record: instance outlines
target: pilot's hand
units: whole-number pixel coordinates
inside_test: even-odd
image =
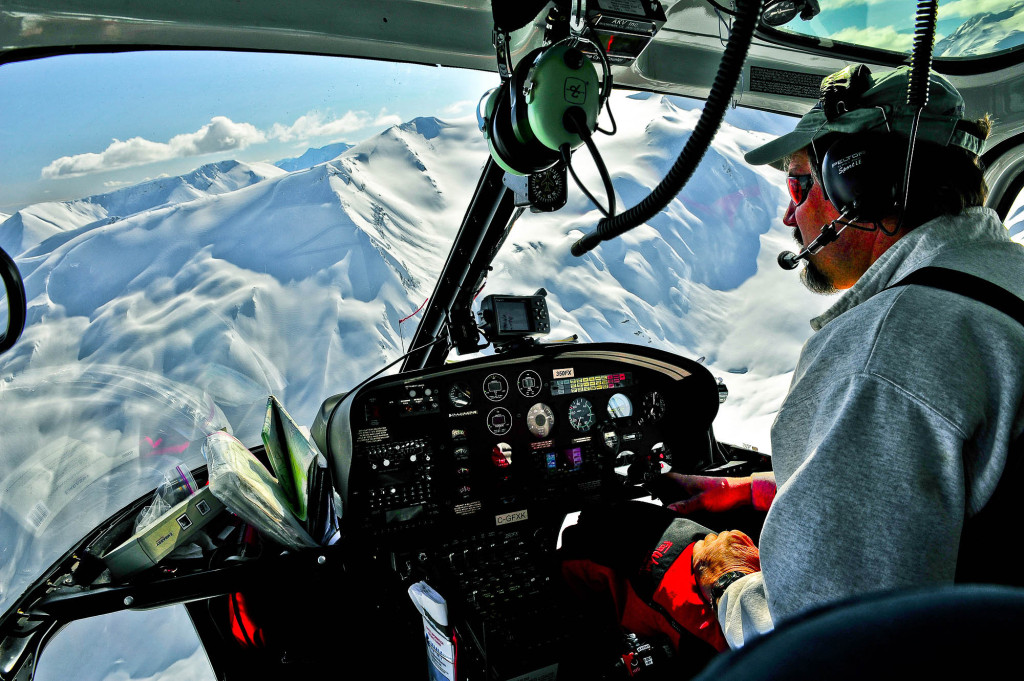
[[[680,492],[689,496],[681,500],[669,504],[668,508],[682,514],[690,514],[699,511],[721,512],[744,506],[753,505],[756,510],[767,510],[775,494],[774,476],[770,473],[758,474],[746,477],[718,477],[669,473],[661,478],[670,480],[674,484],[669,494],[674,495]],[[664,483],[662,487],[671,487]]]
[[[559,554],[562,576],[571,591],[581,597],[581,605],[591,609],[595,617],[600,618],[602,613],[613,613],[619,626],[638,635],[665,635],[677,649],[686,631],[720,651],[728,647],[714,614],[703,598],[692,570],[693,563],[691,555],[695,544],[710,532],[708,528],[657,505],[638,501],[627,501],[615,504],[592,504],[583,509],[576,524],[564,530]]]
[[[674,491],[683,493],[688,497],[668,505],[668,508],[682,514],[688,514],[698,511],[720,512],[751,504],[751,491],[752,479],[748,477],[736,478],[678,474],[669,472],[666,476],[676,484]]]
[[[711,588],[719,578],[731,572],[739,572],[746,574],[760,571],[759,551],[749,536],[739,530],[708,534],[704,539],[696,541],[692,556],[692,570],[705,601],[711,603]]]

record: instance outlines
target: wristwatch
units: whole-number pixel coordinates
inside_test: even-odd
[[[711,603],[712,608],[716,613],[718,609],[718,603],[728,586],[739,579],[750,573],[737,571],[733,571],[724,574],[716,580],[710,589]]]

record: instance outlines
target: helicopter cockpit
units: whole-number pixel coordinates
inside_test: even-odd
[[[0,679],[249,678],[331,674],[508,681],[695,677],[719,651],[696,638],[679,642],[624,629],[605,603],[589,602],[563,580],[559,555],[563,534],[583,509],[639,500],[661,507],[679,498],[668,473],[731,477],[772,470],[769,431],[812,317],[828,302],[798,288],[784,261],[798,262],[782,219],[788,202],[783,173],[744,165],[742,154],[789,129],[819,96],[821,78],[856,60],[882,71],[913,61],[954,81],[972,113],[995,115],[985,155],[989,200],[1018,242],[1024,229],[1023,1],[887,3],[802,0],[585,0],[193,3],[15,2],[0,5],[0,142],[10,160],[0,179],[0,318],[8,321],[0,351]],[[693,519],[758,536],[764,513],[744,508]]]

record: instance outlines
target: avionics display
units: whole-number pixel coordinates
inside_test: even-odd
[[[629,387],[633,385],[632,372],[616,373],[599,376],[557,379],[552,380],[550,384],[552,396],[573,394],[599,390]]]

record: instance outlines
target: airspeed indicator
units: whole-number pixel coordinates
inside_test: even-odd
[[[450,386],[448,396],[449,400],[453,406],[460,409],[464,408],[470,404],[472,400],[472,393],[470,388],[465,382],[459,381]]]
[[[583,432],[587,432],[594,424],[596,420],[591,402],[587,399],[583,397],[579,397],[571,402],[569,408],[569,421],[571,426],[578,431]]]

